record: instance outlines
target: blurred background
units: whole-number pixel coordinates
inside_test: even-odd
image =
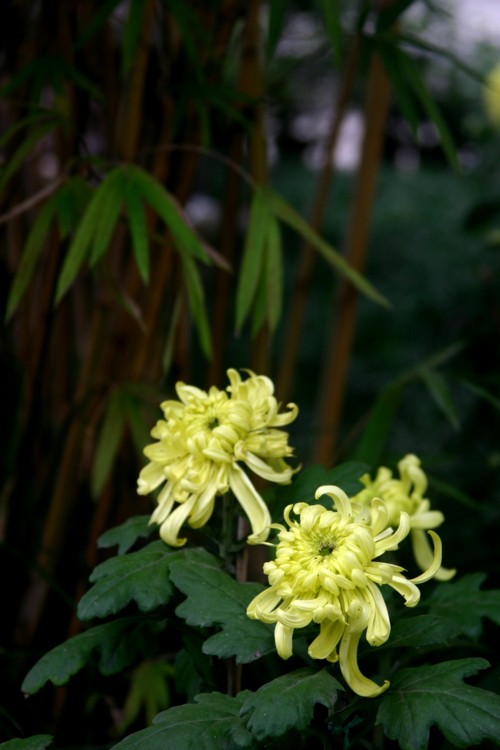
[[[290,431],[298,462],[329,467],[355,458],[373,471],[380,463],[393,467],[406,452],[419,454],[430,480],[429,497],[444,513],[445,564],[461,572],[486,571],[491,586],[498,576],[500,365],[500,50],[500,9],[496,0],[374,1],[113,0],[76,2],[4,0],[0,12],[0,280],[5,323],[0,348],[3,379],[0,521],[3,600],[1,653],[3,665],[0,729],[6,738],[41,730],[74,731],[76,695],[88,694],[79,718],[82,741],[93,746],[93,726],[110,726],[125,688],[109,679],[89,693],[84,676],[72,687],[24,701],[19,689],[24,673],[44,652],[81,628],[73,612],[93,567],[103,558],[95,543],[102,532],[133,515],[151,512],[152,499],[136,496],[135,487],[149,433],[179,379],[201,387],[225,387],[227,367],[248,368],[273,377],[279,402],[296,401],[301,413]],[[355,285],[346,280],[334,248],[356,269]]]

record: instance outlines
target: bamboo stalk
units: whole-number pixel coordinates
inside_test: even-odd
[[[374,52],[370,66],[364,115],[365,128],[360,165],[346,241],[346,258],[353,267],[362,272],[364,268],[377,175],[382,151],[385,123],[388,110],[390,91],[389,83],[379,56]],[[325,348],[327,355],[323,372],[316,416],[317,436],[313,450],[313,461],[331,466],[335,451],[350,355],[353,343],[358,294],[352,284],[342,281],[337,304],[333,311],[330,328],[329,343]]]
[[[277,378],[277,392],[284,403],[290,402],[306,305],[309,294],[309,290],[316,259],[316,252],[309,243],[303,242],[300,261],[295,277],[293,295],[287,316],[283,347],[280,358],[280,365]],[[334,156],[340,130],[350,99],[357,69],[359,53],[359,40],[355,37],[349,52],[325,148],[324,162],[318,180],[308,222],[316,231],[320,231],[332,184]]]

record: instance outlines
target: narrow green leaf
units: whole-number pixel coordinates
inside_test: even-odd
[[[70,233],[80,220],[87,207],[89,200],[93,193],[88,184],[81,177],[71,177],[66,183],[54,196],[57,206],[57,218],[59,226],[59,231],[61,239],[65,239]]]
[[[332,50],[334,59],[337,64],[340,64],[342,58],[343,38],[341,22],[341,12],[339,0],[318,0],[323,20],[327,34]]]
[[[492,394],[491,392],[484,388],[474,383],[464,380],[460,380],[461,384],[468,390],[473,393],[477,396],[484,399],[490,403],[497,411],[500,411],[500,399]]]
[[[186,284],[190,308],[197,330],[199,340],[202,350],[208,359],[211,355],[211,335],[209,322],[205,304],[203,288],[197,267],[192,257],[185,252],[181,252],[181,261],[183,269],[183,278]],[[177,248],[183,247],[181,242]]]
[[[110,243],[118,221],[123,201],[123,188],[124,180],[121,169],[117,168],[110,172],[102,183],[96,195],[96,199],[99,205],[99,211],[97,215],[90,247],[89,266],[93,268],[108,248]]]
[[[56,304],[59,303],[75,279],[83,263],[88,255],[94,235],[96,226],[100,216],[101,206],[102,189],[105,184],[106,180],[95,190],[88,204],[87,208],[78,225],[72,243],[68,249],[66,257],[58,279],[56,290]]]
[[[318,672],[308,668],[303,668],[279,677],[269,682],[246,698],[241,709],[241,715],[246,718],[248,728],[260,743],[267,738],[278,737],[293,729],[300,731],[305,729],[311,722],[316,704],[320,704],[329,710],[335,706],[338,691],[344,688],[324,669]]]
[[[438,373],[427,368],[421,368],[420,374],[430,393],[437,406],[438,406],[454,428],[458,430],[460,426],[458,416],[455,405],[453,401],[451,393],[444,378]]]
[[[15,274],[8,298],[6,316],[6,321],[10,320],[25,292],[33,276],[38,258],[45,242],[57,208],[57,204],[53,196],[50,200],[46,202],[39,212],[34,222],[28,235],[18,268]]]
[[[265,41],[265,54],[266,60],[270,60],[274,54],[277,44],[282,33],[287,11],[289,8],[289,0],[272,0],[268,4],[267,8],[268,12],[267,27],[267,33]]]
[[[146,285],[149,281],[149,248],[148,235],[143,203],[136,185],[132,182],[127,185],[125,196],[129,224],[135,260],[141,277]]]
[[[44,655],[26,675],[21,688],[24,693],[31,694],[38,692],[46,683],[51,682],[57,686],[66,684],[72,676],[82,669],[90,660],[95,653],[98,657],[98,668],[103,675],[111,675],[123,670],[140,657],[149,656],[156,640],[156,635],[164,629],[166,623],[135,616],[124,618],[96,626],[62,643]]]
[[[458,174],[460,171],[460,167],[453,138],[442,116],[439,108],[432,98],[427,89],[414,62],[407,53],[400,50],[400,64],[409,84],[413,89],[420,101],[429,118],[438,130],[440,136],[443,149],[451,165]]]
[[[91,473],[91,491],[94,498],[98,497],[109,478],[119,449],[125,426],[125,401],[122,392],[118,389],[112,392],[108,400],[104,418],[97,441]]]
[[[214,557],[206,553],[203,559],[193,557],[189,552],[184,559],[175,561],[171,566],[170,573],[171,580],[188,598],[176,608],[176,614],[187,621],[189,625],[203,627],[216,625],[221,627],[221,632],[209,638],[203,645],[203,652],[223,658],[235,657],[237,663],[248,663],[274,651],[274,643],[273,628],[257,620],[250,620],[246,614],[247,605],[263,588],[260,584],[237,582],[224,571],[220,570],[220,562]]]
[[[202,694],[195,697],[195,703],[170,708],[156,717],[152,726],[132,734],[113,746],[112,750],[166,750],[171,748],[177,750],[215,750],[245,748],[254,744],[252,736],[245,727],[240,714],[241,705],[245,698],[246,692],[241,693],[234,698],[217,692]]]
[[[138,539],[149,537],[157,528],[156,524],[150,524],[150,515],[133,516],[123,523],[105,532],[98,538],[97,542],[98,548],[107,548],[118,545],[117,554],[121,555],[127,552],[135,543]]]
[[[403,12],[416,1],[414,0],[396,0],[380,10],[377,19],[377,30],[381,31],[391,27]]]
[[[279,218],[296,231],[324,257],[328,263],[348,279],[362,293],[369,298],[385,307],[390,307],[388,300],[374,288],[372,284],[350,265],[332,246],[319,236],[309,224],[280,196],[268,188],[259,188],[270,210]]]
[[[27,157],[31,152],[39,141],[49,132],[55,129],[57,125],[61,122],[61,118],[55,119],[55,118],[41,124],[29,133],[7,162],[0,171],[0,192],[4,190],[9,181],[12,177],[21,167],[24,163]]]
[[[384,389],[377,398],[370,414],[361,438],[354,453],[354,459],[365,462],[372,467],[379,466],[395,415],[400,403],[401,398],[402,386],[397,383],[393,383]]]
[[[278,223],[275,218],[271,215],[266,240],[265,258],[267,317],[271,332],[275,331],[281,315],[283,294],[283,264],[280,229]]]
[[[422,39],[408,32],[399,32],[396,37],[399,41],[417,48],[417,49],[424,50],[448,59],[452,64],[478,82],[479,84],[484,85],[485,81],[485,76],[481,71],[467,64],[465,59],[453,53],[449,48],[434,44],[425,39]]]
[[[0,744],[0,750],[45,750],[53,741],[53,737],[50,735],[36,735],[26,738],[15,738]]]
[[[426,750],[429,745],[430,726],[436,725],[448,741],[454,746],[461,748],[470,748],[485,740],[497,742],[500,735],[500,696],[485,690],[464,684],[463,679],[489,666],[486,660],[477,658],[445,662],[431,666],[404,669],[397,672],[392,680],[389,690],[382,696],[376,722],[382,724],[387,737],[398,742],[402,750]]]
[[[442,495],[447,496],[467,507],[472,509],[476,512],[481,508],[480,504],[477,499],[475,500],[469,495],[464,492],[453,485],[436,478],[428,473],[427,473],[429,485],[433,492],[436,491]]]
[[[54,111],[40,108],[26,117],[18,119],[0,135],[0,147],[5,146],[12,137],[25,128],[28,129],[30,125],[37,124],[42,124],[48,120],[56,122],[60,116]],[[0,97],[2,94],[4,90],[0,89]]]
[[[145,0],[131,0],[128,10],[128,14],[124,29],[123,38],[121,46],[122,50],[121,70],[123,78],[127,75],[133,63],[143,25],[144,15],[146,4]]]
[[[240,331],[249,311],[256,294],[258,284],[263,272],[263,266],[265,258],[264,254],[266,237],[269,230],[269,222],[271,217],[264,197],[259,191],[255,191],[252,200],[246,236],[236,294],[236,330]]]
[[[102,618],[115,614],[134,601],[141,612],[149,612],[168,602],[173,592],[169,577],[170,564],[175,560],[183,557],[185,550],[173,549],[160,540],[151,543],[139,551],[113,557],[97,566],[91,575],[89,580],[94,584],[79,602],[77,612],[80,619],[86,621],[97,617]]]
[[[402,70],[401,55],[403,54],[395,44],[391,44],[384,40],[380,40],[374,39],[377,43],[377,49],[383,62],[385,69],[400,107],[401,111],[409,126],[415,138],[417,138],[417,133],[421,118],[415,102],[414,95]]]
[[[181,209],[175,200],[159,182],[146,172],[138,167],[128,166],[126,172],[127,176],[132,180],[137,187],[143,200],[151,205],[154,210],[162,219],[170,231],[176,243],[180,243],[192,256],[208,264],[210,260],[199,239],[190,227]]]
[[[450,618],[455,624],[461,628],[461,632],[472,638],[478,638],[482,631],[482,618],[487,617],[496,624],[500,626],[500,589],[480,590],[481,585],[487,576],[482,573],[473,573],[465,576],[455,581],[441,583],[423,603],[428,608],[431,614]]]
[[[145,418],[142,410],[137,400],[134,396],[127,394],[125,400],[125,407],[128,424],[137,453],[142,459],[144,447],[150,442],[150,430]]]
[[[85,46],[89,40],[93,38],[101,29],[105,24],[121,0],[101,0],[98,7],[94,8],[90,18],[77,40],[75,46],[77,49]]]

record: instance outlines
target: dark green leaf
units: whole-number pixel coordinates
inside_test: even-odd
[[[403,647],[413,649],[437,645],[446,645],[453,639],[462,633],[462,627],[449,618],[432,615],[419,615],[412,617],[408,617],[398,620],[392,628],[389,640],[378,649]]]
[[[50,735],[36,735],[22,739],[16,738],[0,744],[0,750],[45,750],[45,748],[52,744],[54,738]]]
[[[275,218],[271,215],[269,223],[266,241],[265,264],[266,286],[266,295],[267,317],[270,331],[274,332],[278,324],[281,315],[283,291],[283,264],[280,229],[278,223]]]
[[[192,257],[186,253],[181,253],[181,260],[184,274],[183,278],[186,284],[188,294],[190,309],[197,328],[198,336],[201,347],[207,358],[210,358],[212,345],[210,328],[205,305],[204,294],[203,288],[197,267]],[[178,243],[178,248],[182,247],[182,243]]]
[[[130,735],[114,746],[112,750],[166,750],[171,748],[177,750],[220,750],[232,748],[245,748],[253,744],[252,736],[245,727],[240,715],[240,709],[246,695],[245,691],[234,698],[214,691],[214,693],[198,695],[195,699],[196,703],[171,708],[156,717],[153,726]]]
[[[500,626],[500,589],[479,590],[486,576],[482,573],[473,573],[465,576],[453,582],[446,582],[440,583],[425,602],[430,609],[431,614],[450,618],[460,627],[462,632],[472,638],[478,638],[482,631],[482,618],[487,617]]]
[[[181,246],[180,250],[186,250],[189,254],[205,263],[209,263],[209,258],[202,244],[187,222],[185,215],[177,202],[157,180],[139,167],[127,167],[126,174],[128,178],[132,180],[140,193],[143,201],[147,202],[162,219],[172,234],[177,246]]]
[[[211,637],[204,643],[203,652],[223,658],[236,657],[237,663],[247,663],[255,660],[267,653],[274,651],[273,628],[257,620],[250,620],[246,614],[247,605],[263,588],[260,584],[237,582],[221,569],[217,559],[206,553],[203,559],[195,559],[188,553],[184,560],[179,560],[172,564],[170,572],[171,579],[178,589],[187,595],[187,599],[177,607],[176,614],[186,620],[188,624],[201,627],[216,625],[222,627],[222,632]]]
[[[148,612],[167,602],[173,593],[173,588],[169,578],[170,563],[183,556],[185,550],[173,549],[160,540],[151,543],[139,551],[113,557],[97,566],[91,575],[89,580],[94,584],[78,603],[78,617],[84,621],[97,617],[103,618],[116,613],[133,601],[141,611]]]
[[[435,490],[441,494],[449,497],[467,507],[472,508],[477,512],[481,507],[476,499],[475,500],[469,495],[460,490],[456,486],[435,478],[435,477],[427,473],[430,488],[434,492]]]
[[[265,198],[260,192],[256,191],[253,196],[250,212],[236,294],[236,330],[240,331],[245,321],[255,296],[259,282],[262,276],[265,259],[265,246],[271,215],[268,209]]]
[[[488,666],[488,662],[482,659],[473,658],[446,662],[431,666],[403,669],[394,676],[390,688],[382,697],[377,716],[377,723],[381,723],[387,736],[398,742],[403,750],[427,750],[429,741],[429,729],[435,724],[450,743],[459,748],[470,748],[486,739],[498,742],[500,735],[500,697],[494,693],[464,684],[463,679],[474,674]]]
[[[155,524],[149,524],[150,519],[149,515],[133,516],[122,524],[107,531],[100,536],[97,543],[100,548],[106,548],[118,545],[118,554],[121,555],[127,552],[135,543],[140,538],[147,538],[151,533],[158,528]]]
[[[389,28],[409,6],[413,4],[416,0],[397,0],[389,4],[381,9],[378,15],[377,22],[377,30],[383,30]]]
[[[443,377],[438,373],[433,370],[422,368],[420,372],[422,379],[427,386],[430,394],[437,405],[448,419],[451,424],[455,429],[459,429],[459,423],[458,416],[455,405],[453,401],[451,393]]]
[[[294,727],[298,731],[305,729],[312,720],[315,705],[319,703],[329,709],[333,708],[337,697],[337,691],[344,688],[324,669],[318,672],[308,668],[303,668],[274,679],[246,698],[240,712],[247,720],[247,727],[260,742],[266,738],[281,736]]]
[[[125,405],[128,423],[133,441],[136,449],[139,456],[143,457],[143,449],[150,441],[150,432],[140,405],[135,397],[129,395],[125,401]]]
[[[486,389],[474,383],[468,381],[462,380],[461,383],[466,389],[473,393],[477,396],[484,399],[490,403],[496,410],[500,412],[500,399],[492,394]]]
[[[139,272],[144,283],[148,283],[149,279],[149,246],[147,229],[143,204],[139,193],[134,183],[127,185],[125,197],[134,255]]]
[[[9,293],[6,316],[6,322],[10,319],[17,307],[27,288],[35,270],[37,261],[46,239],[57,208],[57,204],[52,197],[41,209],[38,214],[28,235],[25,247]]]
[[[92,269],[107,250],[109,246],[119,218],[124,198],[123,193],[123,188],[124,180],[122,174],[122,170],[118,168],[112,171],[106,178],[101,185],[97,195],[99,203],[99,211],[95,221],[93,236],[91,244],[89,264]]]
[[[49,132],[55,128],[62,121],[60,118],[51,120],[40,125],[29,133],[5,165],[0,171],[0,192],[4,190],[11,177],[20,169],[27,157],[31,152],[39,141]]]
[[[402,68],[401,57],[403,54],[399,48],[393,44],[380,40],[377,45],[377,49],[383,62],[386,72],[391,84],[403,115],[407,121],[414,136],[416,139],[418,129],[421,119],[415,100],[415,96],[407,81]]]
[[[332,49],[335,62],[338,64],[342,61],[342,47],[343,37],[341,23],[341,16],[339,0],[318,0],[323,20],[329,41]]]
[[[372,284],[350,265],[343,256],[321,237],[315,231],[281,196],[268,188],[259,188],[262,192],[270,210],[280,219],[296,231],[322,255],[328,263],[343,275],[363,294],[374,301],[386,307],[390,307],[388,300],[375,289]]]
[[[94,498],[99,495],[110,476],[123,434],[125,423],[125,400],[120,390],[114,390],[109,398],[103,423],[98,436],[91,475],[91,491]]]
[[[268,23],[267,34],[265,42],[265,51],[266,59],[269,60],[273,55],[283,30],[286,14],[289,7],[289,0],[271,0],[268,5]]]
[[[401,50],[400,63],[410,85],[419,99],[423,108],[439,133],[443,149],[451,165],[456,172],[460,172],[460,167],[457,156],[456,149],[452,136],[442,116],[439,108],[429,93],[421,77],[417,67],[411,58]]]
[[[94,9],[88,22],[77,40],[76,45],[77,49],[83,47],[91,38],[95,36],[104,25],[116,7],[122,0],[101,0],[99,6]]]
[[[114,674],[123,670],[141,656],[150,656],[155,635],[163,630],[165,622],[149,621],[139,617],[128,617],[96,626],[64,642],[43,656],[26,675],[21,688],[27,694],[35,693],[48,682],[58,685],[65,684],[70,678],[84,667],[95,653],[98,657],[98,666],[101,673],[105,675]]]
[[[132,65],[139,41],[143,25],[146,4],[145,0],[132,0],[129,4],[127,18],[124,29],[122,44],[122,62],[121,60],[122,75],[126,76]]]

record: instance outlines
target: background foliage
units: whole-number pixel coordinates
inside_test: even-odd
[[[499,396],[499,134],[482,109],[482,77],[497,60],[497,50],[485,44],[460,53],[448,42],[458,31],[443,2],[297,2],[140,0],[72,3],[9,1],[1,6],[0,144],[3,156],[0,186],[1,285],[5,324],[1,350],[4,378],[1,519],[3,579],[1,729],[6,739],[30,736],[26,750],[46,747],[50,733],[61,746],[109,744],[146,724],[159,710],[178,705],[179,723],[220,715],[214,748],[230,741],[238,747],[307,740],[311,716],[333,709],[334,677],[298,662],[286,676],[266,660],[272,694],[293,696],[273,712],[278,727],[263,712],[271,697],[248,665],[243,693],[230,697],[219,692],[226,679],[222,656],[250,664],[250,653],[239,654],[228,624],[241,617],[266,654],[273,648],[268,629],[240,616],[254,583],[235,606],[226,575],[227,606],[197,622],[188,602],[211,589],[188,576],[200,565],[199,550],[167,552],[159,541],[147,541],[150,499],[135,495],[136,478],[159,404],[179,379],[203,387],[222,384],[226,367],[249,367],[274,377],[278,399],[301,406],[291,441],[302,464],[329,468],[350,459],[373,469],[382,462],[392,466],[407,451],[419,453],[430,476],[433,502],[444,511],[445,564],[468,576],[447,585],[450,612],[431,594],[423,617],[448,619],[415,622],[411,636],[396,629],[390,644],[416,645],[433,691],[422,695],[423,726],[398,728],[395,692],[365,711],[384,728],[375,746],[427,747],[428,711],[441,700],[440,685],[456,684],[448,698],[459,701],[473,689],[479,705],[468,736],[446,725],[430,736],[439,748],[496,739],[480,712],[498,689],[498,667],[485,671],[485,658],[494,663],[498,599],[489,591],[498,576]],[[31,673],[28,693],[50,680],[60,685],[25,701],[19,688],[25,675],[41,656],[71,635],[80,639],[70,659],[66,650]],[[367,743],[355,705],[329,730],[339,743]],[[412,690],[414,663],[392,677],[402,695]],[[173,642],[164,643],[165,618],[179,606]],[[451,642],[450,662],[433,663],[432,648]],[[213,559],[203,558],[212,586],[222,575]],[[158,723],[159,732],[174,732],[169,712]],[[291,497],[269,494],[277,513]],[[341,477],[354,485],[359,472],[352,465]],[[307,493],[316,480],[311,477],[292,491]],[[429,631],[440,633],[434,645],[425,640]],[[102,533],[126,521],[114,537]],[[214,628],[204,643],[200,628]],[[132,586],[121,586],[133,569]]]

